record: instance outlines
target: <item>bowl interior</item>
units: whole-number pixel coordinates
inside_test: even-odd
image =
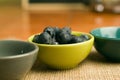
[[[9,40],[3,40],[1,41],[0,42],[0,57],[5,57],[18,55],[27,53],[33,51],[35,48],[35,46],[32,46],[34,45],[26,42],[19,41]]]
[[[98,28],[91,31],[90,33],[96,37],[106,38],[119,39],[120,39],[120,27],[104,27],[102,28]]]

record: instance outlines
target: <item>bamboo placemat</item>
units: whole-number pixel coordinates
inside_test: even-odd
[[[40,65],[40,63],[36,62],[32,69],[28,73],[25,77],[24,80],[120,80],[120,63],[114,63],[107,60],[93,49],[88,57],[81,63],[76,67],[72,69],[68,70],[51,70],[47,68],[44,66]]]

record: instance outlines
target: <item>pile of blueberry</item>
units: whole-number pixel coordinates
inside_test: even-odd
[[[60,44],[69,44],[82,42],[90,39],[90,37],[89,36],[85,34],[81,34],[80,36],[72,35],[71,32],[71,28],[69,27],[65,27],[61,29],[62,28],[54,27],[46,27],[42,33],[34,36],[33,41],[33,42],[43,44],[51,44],[55,45]]]

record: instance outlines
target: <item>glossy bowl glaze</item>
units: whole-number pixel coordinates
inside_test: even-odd
[[[94,45],[96,49],[99,53],[103,55],[108,59],[114,61],[120,61],[120,27],[104,27],[100,28],[97,28],[93,30],[90,32],[95,38],[95,40]]]
[[[41,44],[35,43],[32,41],[34,36],[36,35],[34,35],[30,36],[28,40],[29,40],[29,42],[36,44],[38,47],[39,45],[39,50],[38,57],[40,61],[41,61],[49,67],[55,69],[67,69],[72,68],[76,66],[86,58],[90,52],[93,45],[94,39],[94,37],[88,33],[82,33],[84,34],[88,34],[86,35],[90,36],[90,40],[84,42],[71,44],[67,44],[55,45]],[[74,35],[79,35],[83,32],[73,32]]]

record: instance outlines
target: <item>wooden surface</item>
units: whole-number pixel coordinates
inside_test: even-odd
[[[84,61],[74,68],[69,70],[52,70],[45,67],[47,66],[41,66],[43,65],[39,62],[36,62],[33,67],[31,71],[29,71],[29,73],[25,76],[23,80],[120,80],[120,63],[114,63],[107,60],[102,56],[99,54],[93,49],[90,54]]]
[[[0,39],[12,39],[27,40],[28,37],[33,34],[41,32],[46,26],[56,26],[61,27],[68,26],[72,28],[72,30],[77,31],[88,32],[93,29],[98,27],[107,26],[120,26],[120,14],[104,13],[96,13],[89,11],[65,11],[56,11],[58,12],[52,11],[48,11],[30,12],[24,11],[19,7],[0,7]],[[50,70],[45,67],[40,65],[40,63],[35,63],[35,64],[31,70],[24,78],[24,80],[120,80],[120,64],[118,63],[113,63],[107,60],[93,49],[87,59],[85,60],[81,63],[75,68],[73,69],[60,71],[60,70],[54,71],[56,70]]]
[[[109,13],[111,14],[103,13],[97,13],[86,11],[56,11],[58,12],[52,11],[46,11],[32,12],[28,12],[23,10],[22,11],[20,7],[0,7],[0,39],[11,38],[15,38],[20,39],[27,40],[28,37],[32,34],[40,32],[47,26],[56,26],[61,27],[68,26],[72,28],[72,30],[79,31],[88,32],[92,29],[97,28],[95,27],[108,26],[119,26],[120,24],[120,16],[119,14],[115,14]]]

